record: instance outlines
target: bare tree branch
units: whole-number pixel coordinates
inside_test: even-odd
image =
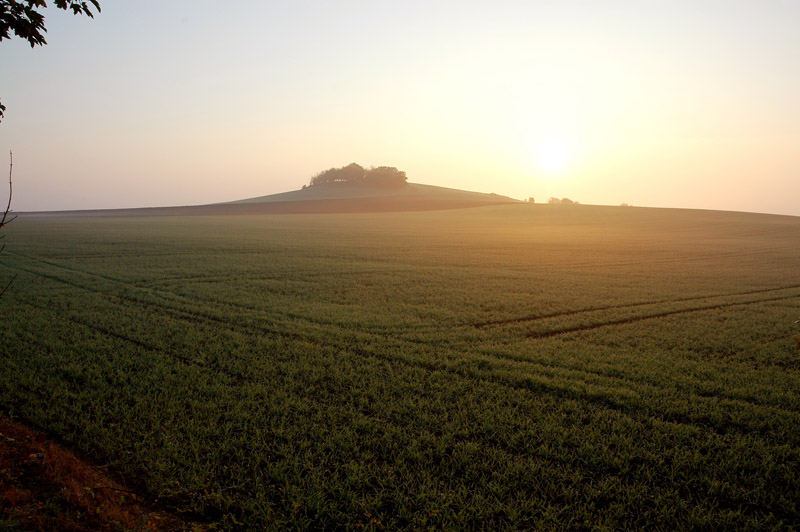
[[[8,152],[10,156],[9,173],[9,195],[7,205],[0,221],[0,228],[1,228],[10,223],[17,217],[15,216],[9,217],[13,192],[12,178],[13,172],[13,151]],[[0,292],[0,297],[2,297],[11,285],[16,277],[15,274]],[[5,242],[0,248],[0,254],[5,248]],[[0,235],[0,240],[6,236],[4,235]]]
[[[8,199],[7,206],[0,221],[0,229],[6,225],[11,222],[16,218],[15,216],[9,219],[8,216],[10,210],[13,192],[12,176],[13,170],[13,152],[9,151],[10,158],[9,171],[9,195]]]

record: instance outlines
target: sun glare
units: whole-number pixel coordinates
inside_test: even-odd
[[[539,142],[536,153],[539,165],[542,170],[553,173],[561,171],[566,167],[569,157],[569,151],[565,142],[560,139],[548,139]]]

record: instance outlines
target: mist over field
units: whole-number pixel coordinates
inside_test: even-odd
[[[783,2],[672,2],[668,4],[546,2],[249,2],[0,0],[0,152],[8,154],[8,187],[0,216],[0,528],[16,530],[640,530],[779,530],[800,528],[800,95],[800,6]]]

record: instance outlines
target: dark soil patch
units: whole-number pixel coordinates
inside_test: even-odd
[[[105,469],[87,463],[68,450],[48,439],[43,433],[35,431],[5,417],[0,417],[0,530],[60,530],[83,531],[132,530],[183,530],[189,527],[174,517],[156,510],[144,502],[142,498],[111,477]]]

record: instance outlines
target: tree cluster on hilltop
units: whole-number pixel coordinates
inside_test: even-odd
[[[570,200],[569,198],[560,198],[552,197],[548,199],[548,204],[555,205],[578,205],[580,202]]]
[[[310,187],[326,184],[336,183],[347,184],[360,184],[387,187],[398,187],[406,184],[407,178],[405,172],[393,167],[386,166],[372,167],[366,169],[356,163],[352,163],[348,165],[340,168],[331,168],[320,173],[312,177],[309,184]]]

